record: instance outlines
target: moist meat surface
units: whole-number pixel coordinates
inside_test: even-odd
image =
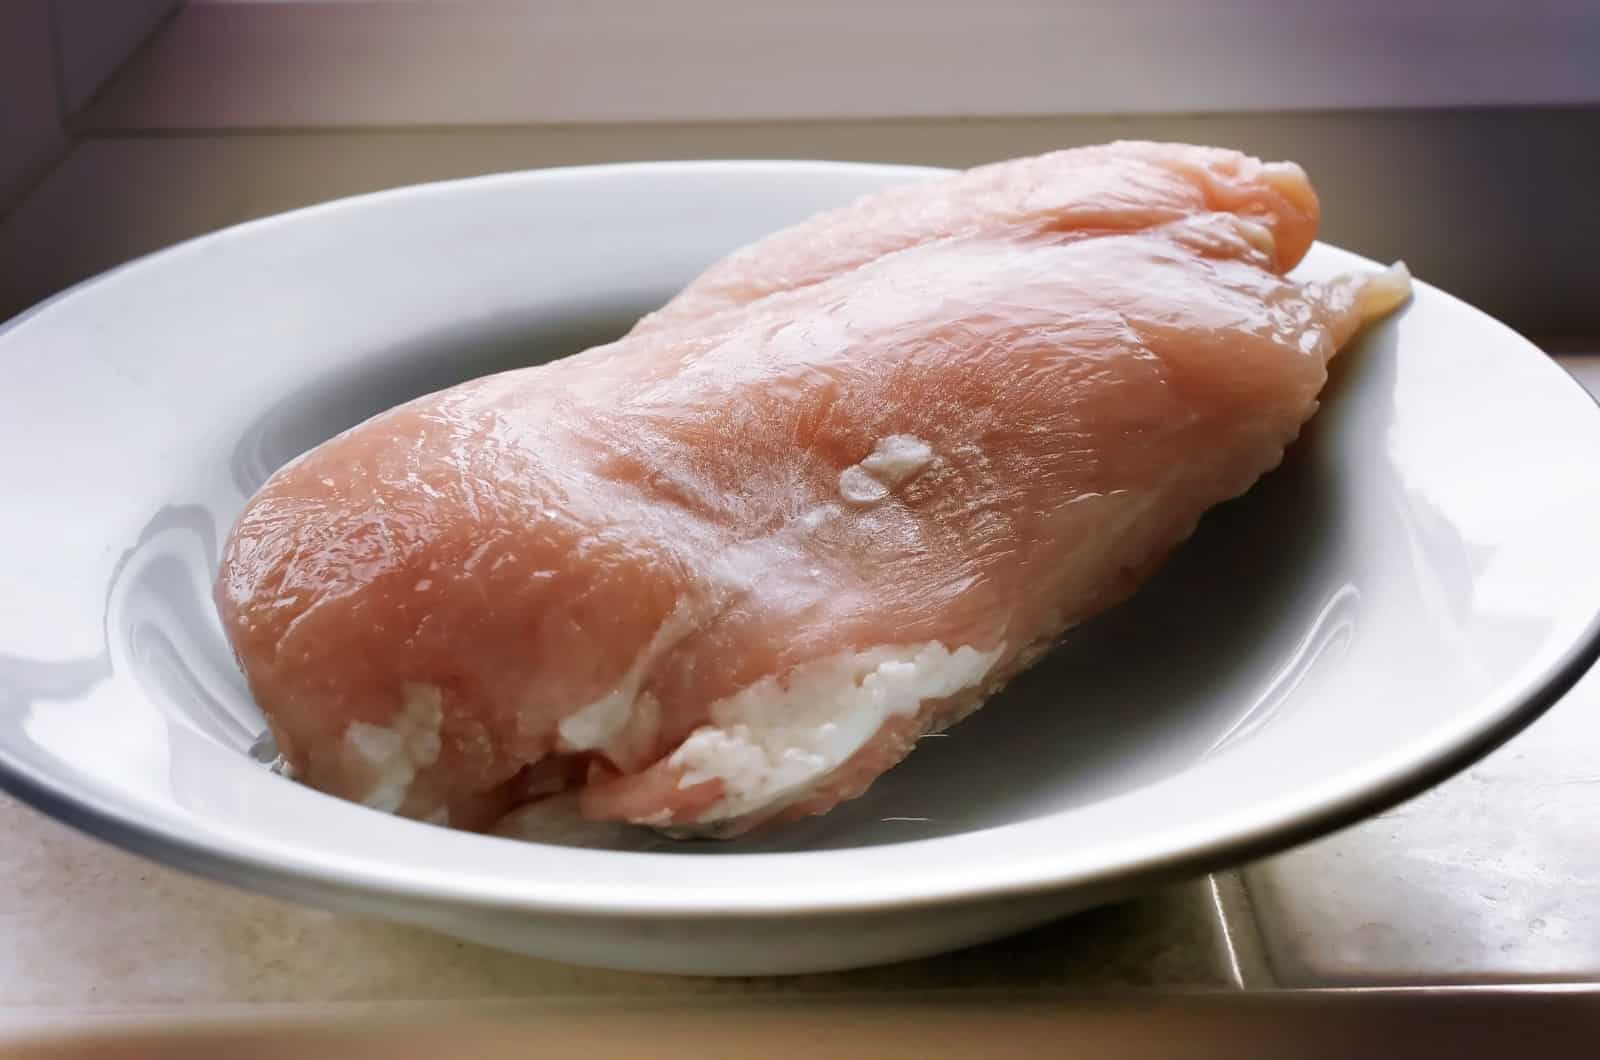
[[[970,711],[1067,629],[1125,598],[1189,534],[1206,508],[1241,493],[1273,466],[1316,408],[1328,361],[1364,322],[1405,299],[1404,270],[1310,286],[1284,278],[1315,236],[1317,201],[1301,170],[1210,148],[1138,143],[1065,151],[890,190],[737,251],[617,342],[550,364],[487,377],[418,399],[365,422],[278,471],[250,503],[229,538],[215,594],[225,628],[284,755],[308,784],[418,818],[479,829],[526,800],[576,785],[585,814],[677,830],[730,834],[764,821],[822,811],[861,792],[925,733]]]

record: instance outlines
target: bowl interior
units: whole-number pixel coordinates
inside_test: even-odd
[[[1317,430],[1261,488],[1211,514],[1200,533],[1135,601],[1074,633],[1060,650],[951,733],[925,738],[916,753],[863,797],[813,821],[735,842],[665,842],[646,830],[579,825],[562,801],[512,821],[516,834],[535,841],[695,854],[814,849],[900,842],[1011,824],[1089,804],[1148,784],[1252,734],[1293,703],[1313,668],[1333,665],[1352,648],[1361,598],[1338,551],[1337,484]],[[170,716],[235,752],[239,768],[259,768],[272,749],[257,742],[265,728],[221,640],[209,596],[219,541],[228,525],[202,504],[167,507],[151,522],[120,576],[108,632],[136,679]],[[358,371],[335,365],[261,412],[231,451],[195,450],[192,460],[225,465],[241,496],[249,496],[281,464],[353,424],[410,398],[478,376],[549,360],[615,338],[658,303],[644,301],[622,312],[545,313],[536,320],[503,320],[429,336],[380,352]],[[203,813],[210,800],[203,788],[191,792],[192,810]],[[215,478],[221,466],[189,472]],[[1229,619],[1216,621],[1225,600]]]
[[[1322,410],[1276,473],[1206,517],[1198,533],[1132,602],[1074,632],[1060,650],[951,733],[931,738],[862,798],[813,821],[738,842],[671,843],[631,829],[575,826],[557,804],[520,822],[528,842],[453,833],[334,801],[268,772],[258,742],[264,726],[229,655],[209,600],[219,541],[255,487],[290,457],[393,403],[485,373],[549,360],[616,336],[727,248],[876,186],[925,174],[889,166],[627,166],[470,182],[352,201],[230,231],[132,266],[45,307],[0,334],[0,358],[23,383],[2,400],[0,463],[16,486],[19,514],[0,529],[0,556],[19,581],[18,607],[0,618],[0,764],[69,806],[237,863],[516,899],[727,900],[736,893],[860,895],[1024,879],[1032,872],[1094,873],[1285,828],[1418,769],[1522,708],[1588,637],[1600,583],[1594,551],[1600,417],[1556,367],[1504,328],[1431,288],[1340,357]],[[1320,245],[1302,268],[1309,277],[1372,264]]]

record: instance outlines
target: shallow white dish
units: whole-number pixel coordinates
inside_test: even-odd
[[[10,791],[81,829],[163,861],[266,893],[428,925],[469,939],[565,960],[618,967],[718,974],[795,972],[894,960],[992,938],[1171,877],[1266,853],[1386,807],[1461,768],[1536,717],[1589,666],[1600,642],[1600,413],[1558,366],[1510,330],[1423,282],[1410,306],[1342,356],[1318,418],[1281,468],[1242,500],[1220,508],[1137,600],[1076,633],[1064,650],[951,734],[928,743],[866,796],[826,817],[750,841],[672,845],[614,830],[578,837],[605,850],[453,833],[330,799],[270,773],[248,753],[263,727],[230,658],[208,600],[219,540],[254,488],[280,463],[340,429],[413,395],[500,368],[560,356],[618,333],[727,249],[863,192],[930,174],[929,169],[785,162],[630,165],[514,174],[356,198],[228,230],[123,267],[43,305],[0,330],[0,476],[6,496],[0,536],[0,779]],[[1320,245],[1301,269],[1308,275],[1376,265]]]

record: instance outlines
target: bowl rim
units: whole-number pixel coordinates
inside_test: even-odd
[[[1579,634],[1535,672],[1521,671],[1451,718],[1381,756],[1275,799],[1147,840],[1108,864],[1052,867],[1047,857],[1002,879],[981,873],[932,886],[898,875],[881,877],[873,893],[748,894],[733,902],[726,893],[637,894],[619,900],[572,894],[515,893],[468,878],[401,880],[377,871],[366,861],[304,856],[275,857],[213,833],[197,834],[147,817],[99,792],[83,790],[19,758],[0,743],[0,788],[52,817],[121,848],[208,878],[321,904],[347,906],[376,895],[400,901],[475,905],[557,915],[665,919],[701,917],[846,916],[1041,895],[1092,884],[1111,892],[1135,880],[1171,879],[1266,855],[1330,832],[1415,796],[1481,758],[1530,724],[1564,696],[1600,657],[1600,608],[1598,601]],[[939,167],[819,160],[733,159],[599,164],[516,171],[412,185],[349,196],[236,224],[146,254],[79,282],[0,324],[0,339],[26,322],[121,273],[284,223],[500,185],[596,180],[678,173],[714,178],[717,174],[849,172],[911,179],[949,172]],[[1510,327],[1419,279],[1414,286],[1475,316],[1478,326],[1492,328],[1548,362],[1550,371],[1583,394],[1598,413],[1600,402],[1544,353]],[[1046,826],[1048,819],[911,842],[921,844],[951,843],[974,835]],[[742,861],[815,858],[817,851],[738,855]],[[1320,242],[1315,247],[1374,269],[1378,263]],[[655,853],[607,852],[607,856],[639,858],[677,857]]]

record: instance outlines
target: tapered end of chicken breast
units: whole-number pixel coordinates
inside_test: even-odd
[[[1409,300],[1412,292],[1412,276],[1404,261],[1396,261],[1386,271],[1367,276],[1358,296],[1357,310],[1364,323],[1373,321],[1388,315]]]
[[[1404,261],[1397,261],[1387,269],[1374,273],[1348,273],[1322,285],[1308,285],[1307,292],[1316,301],[1320,302],[1328,317],[1328,330],[1333,341],[1329,354],[1336,352],[1365,327],[1391,314],[1409,300],[1412,292],[1412,276]]]

